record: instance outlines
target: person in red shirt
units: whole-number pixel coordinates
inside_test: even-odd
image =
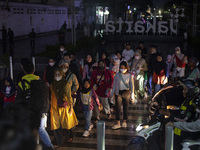
[[[106,114],[107,114],[109,120],[111,118],[110,109],[110,107],[108,99],[109,96],[112,88],[113,86],[113,82],[114,80],[113,76],[110,71],[106,69],[106,65],[104,61],[102,60],[101,59],[98,63],[98,68],[93,71],[91,77],[91,86],[95,91],[98,97],[98,98],[104,109]],[[97,119],[99,119],[100,114],[97,107],[95,107],[95,110],[97,114]]]
[[[9,77],[8,77],[4,80],[4,84],[1,90],[0,97],[3,98],[4,104],[4,108],[6,108],[10,106],[15,100],[16,90],[16,88],[11,78]]]

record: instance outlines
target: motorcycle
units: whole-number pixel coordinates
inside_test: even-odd
[[[166,140],[162,138],[164,134],[165,124],[171,120],[172,119],[165,115],[160,114],[160,111],[164,109],[166,110],[166,109],[170,111],[171,112],[178,112],[181,105],[182,102],[183,104],[182,88],[180,88],[180,84],[175,84],[173,85],[169,85],[162,89],[157,93],[155,95],[152,99],[152,100],[149,106],[149,116],[144,123],[139,125],[136,129],[137,133],[131,140],[129,144],[126,149],[127,150],[160,150],[164,149],[163,144],[164,146],[164,140]],[[183,145],[183,150],[190,150],[189,146],[200,144],[200,141],[185,141],[181,144]],[[169,99],[171,94],[176,96],[170,97],[173,99]],[[199,101],[199,98],[196,98],[196,101]],[[178,97],[179,101],[176,101]]]

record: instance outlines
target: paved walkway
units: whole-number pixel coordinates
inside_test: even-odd
[[[111,128],[115,123],[116,125],[116,120],[115,112],[113,112],[111,120],[108,120],[105,114],[101,114],[101,120],[105,121],[105,149],[108,150],[125,150],[126,146],[127,146],[131,139],[136,133],[135,129],[147,116],[148,111],[146,102],[142,102],[141,100],[138,104],[134,105],[135,104],[130,104],[129,109],[129,113],[128,122],[127,120],[128,127],[117,130],[112,130]],[[97,148],[97,131],[96,124],[93,122],[95,126],[90,133],[89,137],[86,138],[82,136],[84,129],[85,124],[84,117],[82,110],[78,110],[77,115],[79,122],[78,126],[73,130],[73,135],[74,137],[72,142],[71,143],[67,143],[65,142],[62,147],[58,148],[58,150],[96,150]],[[49,133],[52,140],[53,140],[53,135],[52,131],[48,130]]]
[[[102,120],[104,120],[106,125],[106,134],[105,138],[106,150],[124,150],[127,145],[129,141],[135,134],[135,128],[138,124],[142,122],[147,113],[147,105],[144,103],[140,103],[136,105],[130,105],[129,112],[128,129],[122,129],[114,131],[111,128],[115,122],[115,113],[113,113],[111,120],[107,120],[105,115],[103,115]],[[95,150],[97,147],[97,138],[96,127],[91,131],[91,135],[87,138],[82,137],[84,130],[84,120],[83,113],[80,109],[77,113],[77,117],[79,121],[79,125],[74,129],[74,138],[72,143],[66,143],[61,147],[57,150],[68,150],[66,149],[75,150]],[[15,59],[14,70],[14,76],[21,70],[20,63],[20,59],[26,57],[30,57],[31,52],[30,47],[29,38],[25,37],[21,38],[15,40],[15,48],[14,55]],[[49,33],[49,34],[38,36],[36,40],[36,53],[44,52],[46,45],[58,43],[57,33]],[[155,41],[153,38],[152,41],[144,41],[147,48],[153,43],[157,44],[160,51],[166,52],[173,51],[175,46],[179,43],[177,41],[169,42],[163,42]],[[45,67],[48,63],[48,59],[44,57],[36,57],[36,70],[42,78]],[[113,41],[107,44],[107,48],[110,52],[114,52],[114,51],[123,49],[123,41]],[[133,49],[136,49],[138,42],[142,39],[138,38],[139,39],[135,41],[131,41]],[[81,52],[81,54],[77,57],[84,57],[85,52]],[[0,53],[2,56],[2,43],[0,43]],[[48,130],[49,134],[51,135],[51,139],[53,140],[52,131]]]

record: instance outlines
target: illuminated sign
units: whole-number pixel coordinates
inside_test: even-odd
[[[114,21],[108,20],[105,25],[105,30],[103,31],[107,33],[109,32],[113,33],[114,32],[121,33],[123,24],[125,23],[127,27],[125,32],[130,34],[134,32],[135,34],[140,33],[144,34],[144,33],[148,34],[151,29],[154,35],[156,33],[162,34],[166,34],[170,31],[171,35],[173,33],[177,35],[177,29],[178,17],[184,17],[184,8],[178,9],[177,7],[176,12],[176,14],[175,15],[171,14],[171,19],[168,20],[170,21],[157,21],[155,16],[154,18],[153,16],[153,21],[152,23],[148,21],[135,21],[137,22],[129,21],[123,21],[121,17],[116,21],[116,25]],[[182,13],[180,16],[178,13],[181,9]],[[145,25],[147,25],[147,28],[145,28]]]
[[[173,33],[177,34],[177,28],[174,28],[174,20],[172,19],[170,19],[168,23],[168,21],[160,21],[156,22],[156,17],[153,18],[153,23],[152,23],[148,21],[146,22],[148,25],[147,29],[145,29],[144,22],[142,21],[135,21],[137,22],[129,21],[125,21],[126,25],[128,26],[126,30],[126,32],[130,34],[134,32],[137,34],[138,33],[146,33],[148,34],[151,29],[154,34],[157,32],[160,34],[160,33],[167,34],[169,30]],[[122,26],[124,22],[121,17],[120,17],[116,23],[118,24],[118,26],[117,31],[116,29],[115,22],[110,20],[107,21],[105,26],[105,30],[104,30],[106,33],[111,32],[111,33],[116,31],[118,33],[121,33],[122,29]],[[134,27],[133,25],[134,23]]]

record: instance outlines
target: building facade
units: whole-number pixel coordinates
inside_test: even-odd
[[[36,33],[47,32],[55,31],[60,29],[64,22],[66,21],[67,27],[67,28],[71,28],[73,23],[75,24],[75,26],[83,19],[83,15],[84,14],[79,11],[73,12],[74,9],[72,9],[80,6],[80,1],[78,1],[74,2],[74,6],[69,3],[68,7],[66,2],[63,6],[59,5],[60,2],[56,4],[53,4],[54,0],[48,0],[48,4],[41,4],[42,2],[44,3],[45,1],[34,0],[34,5],[31,0],[25,1],[27,0],[21,0],[17,1],[17,0],[15,2],[11,2],[7,3],[2,1],[0,1],[0,29],[2,25],[3,26],[7,27],[5,29],[10,28],[14,31],[14,35],[16,36],[20,36],[27,35],[29,34],[32,28],[34,28]],[[73,20],[74,17],[74,21]]]

